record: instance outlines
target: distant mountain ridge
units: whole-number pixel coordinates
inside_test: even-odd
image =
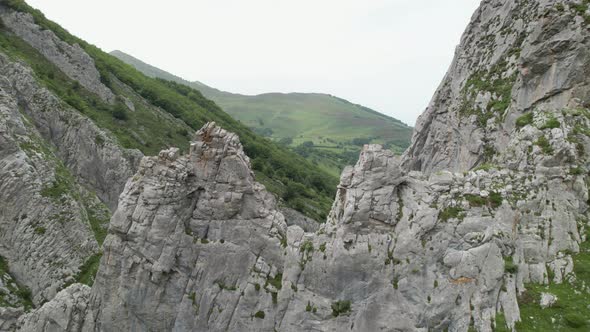
[[[133,65],[137,69],[147,76],[154,78],[160,78],[188,85],[195,88],[203,90],[201,92],[206,96],[214,94],[239,96],[248,97],[258,97],[274,95],[282,96],[289,95],[304,95],[321,96],[333,98],[342,102],[350,104],[359,108],[367,112],[403,125],[409,127],[400,120],[369,108],[362,105],[351,102],[343,98],[329,94],[323,93],[304,93],[294,92],[290,93],[272,92],[265,93],[254,95],[249,95],[237,93],[232,93],[220,90],[209,86],[199,81],[190,81],[161,69],[144,62],[141,60],[120,50],[115,50],[110,52],[110,54],[129,64]]]
[[[176,82],[197,89],[206,97],[214,101],[233,117],[260,134],[292,147],[299,153],[335,176],[339,176],[344,166],[355,163],[361,146],[367,143],[380,143],[398,153],[402,153],[409,145],[413,128],[398,120],[364,106],[352,103],[344,99],[327,94],[315,93],[278,93],[274,92],[255,95],[244,95],[227,92],[216,89],[197,81],[192,82],[148,64],[117,49],[110,54],[133,66],[138,70],[148,76]]]

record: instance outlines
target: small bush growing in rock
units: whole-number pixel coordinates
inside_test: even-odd
[[[267,280],[266,285],[271,285],[278,290],[282,289],[282,273],[277,273],[274,278],[272,278],[269,276],[267,276]]]
[[[338,301],[333,303],[332,303],[331,307],[333,312],[332,313],[333,317],[338,317],[339,315],[349,313],[351,310],[351,301]]]
[[[540,147],[544,154],[546,154],[550,155],[553,153],[553,149],[550,143],[546,137],[545,136],[541,136],[535,143],[536,145]]]
[[[512,257],[509,257],[505,258],[505,272],[513,274],[517,272],[518,270],[518,265],[517,265],[513,262]]]
[[[116,119],[120,120],[124,120],[123,121],[128,119],[128,115],[126,110],[123,107],[125,106],[118,106],[114,108],[112,112],[112,116]]]
[[[473,169],[474,173],[475,172],[479,170],[489,171],[493,169],[497,169],[499,168],[497,165],[489,163],[485,163],[481,165],[480,165]]]
[[[103,146],[105,142],[105,141],[102,136],[98,135],[96,135],[95,138],[95,143],[99,146]]]
[[[259,311],[255,313],[254,316],[255,318],[264,319],[265,317],[265,312],[263,311]]]
[[[558,128],[560,127],[560,123],[557,119],[553,118],[551,118],[545,122],[539,129],[543,130],[546,129],[551,129]]]
[[[478,195],[468,194],[467,193],[464,197],[469,203],[471,207],[480,207],[485,205],[486,203],[486,199]]]
[[[42,235],[46,233],[46,229],[47,228],[43,227],[40,226],[35,228],[35,233],[41,235]]]
[[[304,242],[300,248],[300,252],[312,252],[314,251],[314,247],[312,242],[309,240],[308,240]]]
[[[450,219],[455,218],[462,219],[465,215],[461,212],[465,211],[462,208],[458,207],[447,207],[446,209],[442,210],[439,214],[439,220],[443,221],[444,222],[448,221]]]
[[[491,192],[488,198],[489,203],[491,207],[495,208],[499,207],[502,203],[503,199],[500,193],[496,192]]]
[[[564,5],[560,3],[559,3],[555,5],[556,10],[557,10],[561,12],[563,12],[565,9]]]
[[[30,289],[28,287],[22,286],[16,291],[16,295],[20,297],[23,302],[25,306],[25,308],[29,308],[32,307],[32,293]]]
[[[525,127],[527,125],[532,124],[533,120],[533,113],[527,113],[517,118],[516,122],[516,126],[519,128]]]

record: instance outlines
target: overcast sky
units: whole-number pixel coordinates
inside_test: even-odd
[[[267,92],[319,92],[332,94],[369,107],[413,125],[417,117],[425,108],[451,62],[455,48],[480,0],[169,0],[165,1],[145,0],[26,0],[29,4],[43,11],[47,16],[78,36],[106,51],[122,50],[146,62],[189,80],[197,80],[218,89],[245,94],[255,94]]]

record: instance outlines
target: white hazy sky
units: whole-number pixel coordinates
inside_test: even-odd
[[[247,94],[270,92],[318,92],[332,94],[369,107],[413,125],[418,115],[424,110],[450,64],[461,35],[480,1],[476,0],[246,0],[100,0],[27,0],[29,4],[43,11],[47,17],[57,22],[69,31],[106,51],[122,50],[146,62],[189,80],[197,80],[213,87],[232,92]]]

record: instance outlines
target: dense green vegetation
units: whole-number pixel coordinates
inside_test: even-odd
[[[380,143],[398,153],[402,152],[409,146],[412,128],[397,120],[360,105],[353,104],[340,98],[323,94],[295,93],[286,94],[278,93],[271,93],[253,96],[248,96],[224,92],[207,86],[199,82],[190,82],[145,63],[120,51],[113,51],[112,54],[150,77],[161,78],[195,88],[214,101],[233,117],[250,128],[258,134],[289,147],[324,170],[335,176],[339,176],[344,166],[354,164],[358,158],[359,152],[363,144]]]
[[[0,35],[0,50],[12,57],[24,61],[33,68],[38,79],[65,102],[92,119],[101,127],[110,130],[124,147],[136,148],[149,155],[157,154],[161,149],[176,145],[186,152],[190,132],[198,129],[209,121],[214,121],[224,128],[238,134],[248,155],[252,160],[257,177],[271,191],[285,199],[286,204],[319,221],[323,221],[330,210],[338,179],[294,153],[252,132],[249,128],[222,111],[214,102],[204,97],[199,91],[179,83],[147,77],[129,65],[70,34],[58,25],[46,19],[41,12],[30,7],[23,0],[8,0],[6,4],[17,10],[30,13],[38,25],[53,32],[64,41],[70,44],[78,44],[94,59],[102,80],[118,97],[113,105],[104,102],[69,78],[29,45],[4,29]],[[130,111],[124,104],[125,97],[135,104],[136,111]],[[142,103],[142,98],[151,104]],[[132,87],[132,92],[126,87]]]
[[[504,264],[506,274],[507,273],[515,274],[518,270],[518,265],[514,263],[512,257],[507,257],[504,260]]]
[[[544,136],[540,136],[534,143],[536,145],[540,147],[543,153],[549,155],[553,154],[553,149],[548,139]]]

